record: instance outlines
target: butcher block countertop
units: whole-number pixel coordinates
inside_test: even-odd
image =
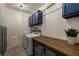
[[[67,42],[67,41],[62,40],[58,39],[45,36],[42,36],[38,37],[34,37],[33,40],[34,40],[52,49],[56,49],[55,50],[64,54],[68,56],[79,56],[79,44],[73,45],[69,45]]]

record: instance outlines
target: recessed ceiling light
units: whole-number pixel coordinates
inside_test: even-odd
[[[21,9],[23,6],[23,4],[20,4]]]
[[[20,5],[20,7],[23,7],[23,5]]]
[[[22,9],[24,9],[24,4],[19,4],[19,8]]]
[[[23,3],[19,3],[18,6],[16,6],[18,9],[24,11],[22,10],[26,11],[30,11],[31,9],[29,7],[28,2],[27,4]]]

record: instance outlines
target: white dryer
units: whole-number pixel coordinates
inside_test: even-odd
[[[28,55],[31,56],[33,53],[33,42],[32,38],[34,37],[41,36],[39,34],[27,33],[29,34],[25,34],[24,37],[24,47],[26,50]]]

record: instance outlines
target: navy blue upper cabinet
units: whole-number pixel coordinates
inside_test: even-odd
[[[63,13],[62,13],[64,18],[70,18],[75,16],[79,16],[79,3],[63,3],[62,7],[63,5],[62,9]]]
[[[42,24],[42,12],[41,11],[37,11],[35,14],[36,18],[35,16],[36,20],[35,18],[35,24],[38,25]]]
[[[43,14],[42,16],[43,13],[39,10],[33,14],[31,14],[33,15],[29,17],[29,26],[41,25],[42,23],[42,18]]]

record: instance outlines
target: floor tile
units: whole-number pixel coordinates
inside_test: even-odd
[[[26,50],[22,47],[15,47],[17,48],[12,48],[7,50],[5,54],[5,56],[28,56]]]

